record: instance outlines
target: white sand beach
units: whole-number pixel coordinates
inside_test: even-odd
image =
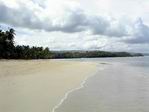
[[[17,60],[3,60],[1,61],[0,62],[0,112],[51,112],[53,107],[59,103],[60,101],[64,96],[66,92],[74,88],[78,87],[85,77],[94,74],[97,68],[97,64],[92,62],[67,61],[57,60],[21,60],[15,61]]]

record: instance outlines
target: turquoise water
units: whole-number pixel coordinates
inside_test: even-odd
[[[89,79],[87,81],[84,86],[84,88],[82,88],[68,95],[67,99],[62,103],[59,108],[54,111],[57,112],[149,112],[149,61],[149,57],[139,57],[137,58],[120,58],[88,59],[83,59],[83,61],[95,61],[102,65],[104,68],[104,70],[99,70],[97,74]],[[103,63],[107,63],[108,64],[103,64]]]

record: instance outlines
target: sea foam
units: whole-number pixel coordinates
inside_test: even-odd
[[[93,72],[93,74],[86,77],[85,78],[81,83],[79,87],[72,89],[65,93],[64,97],[61,99],[59,103],[55,106],[54,107],[51,112],[55,112],[56,110],[57,109],[61,106],[63,102],[67,99],[68,95],[75,91],[76,91],[84,87],[84,85],[88,79],[96,75],[100,70],[104,70],[104,67],[101,68],[100,64],[99,67],[97,70],[97,72],[96,70],[94,74]],[[98,68],[98,65],[97,66]]]

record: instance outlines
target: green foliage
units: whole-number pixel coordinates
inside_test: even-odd
[[[22,46],[19,45],[15,46],[14,44],[14,40],[15,30],[13,29],[9,29],[8,31],[4,31],[0,30],[0,58],[5,59],[46,59],[51,58],[51,51],[50,53],[49,48],[45,48],[45,49],[42,47],[31,47],[22,45]]]
[[[54,58],[91,58],[106,57],[123,57],[134,56],[130,54],[131,53],[123,52],[113,52],[99,51],[60,51],[62,52],[59,51],[57,52],[52,52],[54,56]],[[139,56],[138,54],[137,56]]]
[[[8,58],[6,59],[11,58],[13,58],[14,48],[15,50],[14,41],[14,37],[15,33],[13,32],[16,32],[12,29],[9,29],[9,30],[5,32],[1,30],[0,31],[0,58]]]
[[[32,47],[22,45],[22,46],[19,45],[15,46],[14,43],[15,30],[13,29],[9,29],[8,31],[4,31],[0,30],[0,58],[3,59],[43,59],[60,58],[89,58],[106,57],[118,57],[135,56],[141,56],[143,55],[139,53],[135,53],[131,54],[126,52],[114,52],[96,51],[62,51],[54,52],[49,51],[49,48],[37,47],[34,46]]]

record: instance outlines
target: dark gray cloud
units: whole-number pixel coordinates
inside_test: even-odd
[[[10,8],[3,4],[0,4],[0,22],[7,24],[14,25],[12,26],[22,27],[34,29],[40,29],[42,28],[42,24],[40,20],[33,12],[32,14],[32,11],[22,5],[21,8],[18,9]]]
[[[32,9],[32,10],[29,8],[24,4],[19,4],[22,5],[18,8],[11,8],[1,3],[0,6],[0,22],[3,23],[12,25],[17,27],[21,27],[25,28],[34,29],[44,30],[50,32],[55,31],[59,31],[67,33],[71,33],[84,31],[88,30],[92,31],[92,34],[95,35],[103,35],[112,37],[113,36],[117,37],[121,37],[125,35],[124,30],[122,32],[121,29],[119,27],[114,29],[114,28],[111,27],[111,25],[110,21],[106,20],[107,19],[100,16],[89,16],[79,9],[73,10],[67,10],[67,16],[62,19],[64,20],[59,21],[55,24],[53,24],[53,20],[50,19],[50,14],[45,20],[43,19],[41,20],[37,14],[35,12],[39,10]]]
[[[129,38],[123,41],[127,42],[125,43],[136,44],[142,44],[149,43],[149,27],[143,23],[142,19],[141,18],[135,23],[134,27],[134,31],[133,35]]]
[[[90,29],[92,30],[94,35],[103,35],[111,37],[120,37],[127,36],[128,34],[128,33],[126,29],[125,25],[120,25],[122,24],[118,22],[114,24],[112,24],[116,21],[112,21],[108,20],[107,19],[100,16],[93,16],[95,17],[91,17],[90,20],[91,21],[88,21]]]
[[[84,31],[86,30],[87,24],[86,16],[82,10],[78,10],[72,11],[70,9],[69,13],[66,18],[65,17],[62,24],[58,23],[57,25],[53,25],[49,27],[50,28],[46,30],[50,31],[63,31],[61,32],[71,33]]]
[[[58,23],[55,25],[52,24],[52,20],[49,18],[45,20],[41,20],[37,17],[39,16],[35,14],[34,11],[29,9],[30,8],[25,7],[25,5],[20,7],[19,9],[10,8],[3,4],[0,4],[0,22],[7,24],[13,25],[13,26],[26,28],[33,29],[38,29],[48,31],[60,31],[70,33],[84,31],[86,26],[86,18],[82,11],[78,10],[76,11],[69,11],[69,15],[66,15],[69,17],[66,17],[62,24],[60,23]]]

